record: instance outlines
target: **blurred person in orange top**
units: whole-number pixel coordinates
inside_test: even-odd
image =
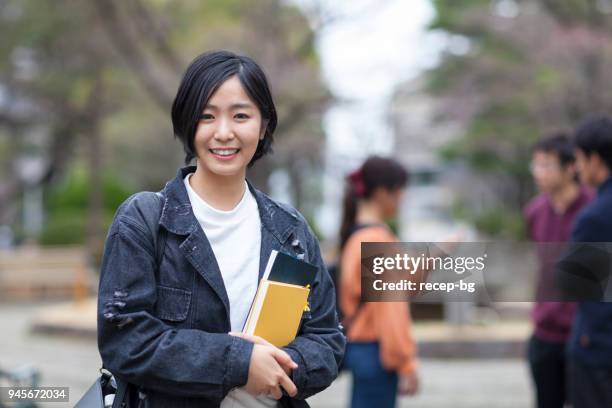
[[[361,242],[397,242],[398,238],[385,222],[397,216],[403,192],[408,182],[408,172],[401,164],[390,158],[372,156],[365,161],[360,168],[348,175],[343,207],[343,216],[340,234],[340,277],[339,282],[340,309],[344,318],[343,322],[348,339],[344,363],[346,368],[352,372],[353,380],[351,402],[352,408],[369,407],[395,407],[397,395],[413,395],[418,391],[419,383],[416,368],[416,345],[411,333],[411,318],[408,304],[404,302],[362,302],[360,278],[361,270]]]

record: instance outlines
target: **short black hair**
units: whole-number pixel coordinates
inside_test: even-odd
[[[277,125],[277,113],[265,74],[258,64],[248,57],[224,50],[206,52],[195,58],[186,69],[173,103],[171,113],[174,135],[182,142],[185,153],[185,163],[187,164],[196,156],[194,145],[195,132],[203,110],[213,93],[229,78],[236,75],[249,96],[258,107],[262,117],[262,122],[266,127],[264,137],[258,144],[256,151],[248,166],[251,166],[256,160],[272,151],[273,133]]]
[[[575,162],[574,145],[568,133],[564,131],[558,131],[544,137],[534,144],[533,152],[543,152],[556,154],[562,167],[564,167]]]
[[[597,153],[609,169],[612,170],[612,118],[606,114],[600,113],[591,115],[582,121],[578,126],[575,133],[575,143],[576,147],[583,151],[588,157],[593,153]]]

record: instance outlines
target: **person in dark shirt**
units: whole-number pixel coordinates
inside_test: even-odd
[[[559,132],[542,139],[534,146],[530,169],[540,194],[531,200],[525,208],[524,215],[530,240],[537,242],[564,242],[569,240],[572,226],[577,214],[592,198],[591,192],[578,184],[575,166],[574,146],[567,134]],[[531,315],[534,326],[534,332],[528,343],[528,360],[535,387],[538,408],[562,408],[567,398],[565,348],[575,313],[575,303],[555,301],[555,297],[546,295],[553,291],[556,286],[552,264],[545,259],[540,259],[540,271],[536,295],[536,301]],[[541,257],[545,257],[547,251],[540,251]]]
[[[572,232],[572,244],[576,249],[573,253],[574,259],[565,259],[566,265],[580,265],[573,270],[558,268],[560,286],[567,292],[574,295],[581,285],[576,283],[587,275],[579,276],[576,272],[591,274],[595,279],[582,279],[586,286],[590,286],[599,290],[599,297],[591,297],[595,291],[588,289],[582,292],[590,296],[578,297],[578,305],[568,347],[569,371],[569,381],[571,400],[574,408],[595,408],[612,407],[612,303],[601,301],[606,295],[610,271],[610,258],[605,249],[612,240],[612,117],[600,114],[588,117],[577,127],[575,136],[576,154],[576,164],[582,182],[598,189],[594,201],[582,210],[579,215]]]

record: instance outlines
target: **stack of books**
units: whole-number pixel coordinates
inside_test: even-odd
[[[294,339],[298,331],[303,312],[308,309],[308,297],[312,283],[317,271],[317,267],[313,265],[281,252],[273,250],[268,261],[265,271],[251,306],[243,332],[247,334],[259,336],[278,347],[286,346]]]

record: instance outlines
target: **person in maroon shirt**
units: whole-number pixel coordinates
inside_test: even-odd
[[[537,242],[565,242],[570,239],[572,224],[578,213],[592,198],[592,193],[578,184],[576,171],[573,145],[570,138],[564,133],[556,133],[541,140],[534,146],[530,170],[540,194],[531,200],[523,210],[530,240]],[[554,263],[548,262],[541,251],[540,270],[535,304],[531,315],[534,325],[534,332],[528,343],[528,359],[536,390],[537,408],[562,408],[567,398],[568,392],[566,382],[566,355],[565,348],[574,317],[576,304],[570,302],[550,301],[554,297],[547,296],[555,287]]]

